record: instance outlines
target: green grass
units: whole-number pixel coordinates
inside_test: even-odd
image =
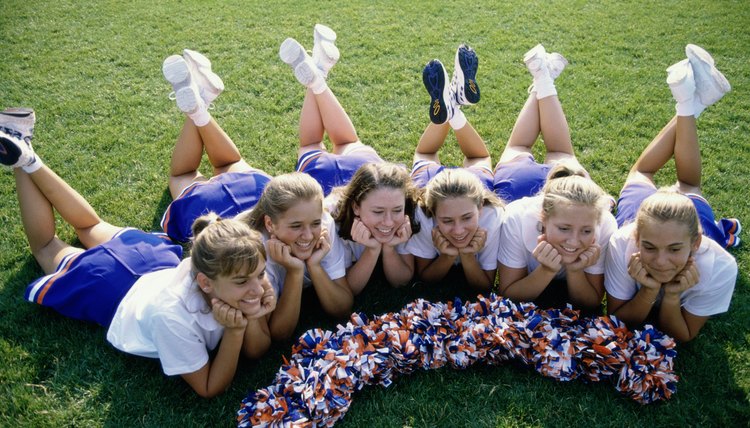
[[[0,18],[0,107],[32,106],[38,114],[34,145],[42,158],[91,202],[108,222],[153,230],[170,199],[166,184],[170,154],[182,121],[159,69],[164,58],[187,47],[206,53],[227,85],[213,113],[252,164],[275,175],[294,169],[297,122],[303,91],[276,54],[281,40],[291,35],[310,48],[313,23],[323,22],[337,30],[342,57],[328,81],[356,125],[362,140],[376,147],[384,158],[409,164],[414,145],[427,122],[427,98],[420,79],[422,65],[435,56],[450,64],[457,44],[467,40],[479,53],[482,103],[465,111],[497,158],[524,101],[530,80],[520,57],[537,42],[562,53],[572,62],[556,82],[580,159],[606,191],[616,194],[636,156],[674,112],[663,69],[684,57],[683,46],[690,41],[708,48],[734,87],[731,93],[698,120],[704,161],[704,189],[718,214],[738,217],[750,224],[746,182],[750,172],[750,77],[750,9],[745,1],[593,2],[576,1],[486,2],[320,1],[316,2],[82,1],[29,2],[5,0]],[[240,402],[249,391],[269,385],[291,343],[277,344],[260,362],[243,362],[228,393],[209,401],[198,398],[181,379],[164,377],[157,362],[118,353],[105,341],[103,328],[72,321],[22,300],[24,287],[42,272],[29,253],[19,218],[12,176],[4,171],[0,180],[0,303],[0,416],[1,426],[231,426]],[[680,346],[675,369],[681,377],[677,392],[670,401],[643,407],[619,395],[610,384],[559,383],[514,366],[476,367],[461,372],[445,369],[398,378],[390,388],[369,387],[357,394],[341,426],[562,426],[583,425],[628,426],[747,426],[750,419],[750,321],[748,275],[750,256],[746,247],[733,251],[740,271],[730,312],[711,319],[697,340]],[[419,295],[442,301],[463,290],[416,288],[394,291],[375,281],[355,303],[356,309],[372,315],[397,309]],[[317,326],[332,328],[336,322],[307,309],[298,331]],[[459,152],[452,137],[444,151],[445,163],[459,163]],[[671,164],[658,178],[665,185],[675,173]],[[74,242],[70,227],[60,227],[60,238]]]

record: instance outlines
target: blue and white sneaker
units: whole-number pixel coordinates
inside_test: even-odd
[[[705,106],[709,106],[720,100],[725,94],[731,90],[731,86],[725,76],[715,67],[713,58],[709,53],[702,48],[696,45],[688,44],[685,49],[688,59],[692,66],[696,85],[696,92],[701,103]]]
[[[728,240],[726,246],[728,248],[737,247],[741,244],[740,236],[739,236],[742,230],[742,227],[739,219],[735,218],[723,218],[716,224],[723,229],[724,233],[728,236]]]
[[[217,74],[212,71],[210,60],[202,54],[196,51],[184,49],[183,53],[183,57],[187,64],[191,74],[195,81],[198,87],[200,95],[206,106],[210,105],[221,93],[224,89],[224,84],[222,80]]]
[[[453,114],[453,107],[451,99],[453,96],[448,80],[447,74],[443,65],[438,59],[434,59],[427,64],[423,70],[423,82],[427,91],[431,98],[429,113],[430,121],[436,124],[443,124],[452,118]]]
[[[321,70],[324,78],[327,78],[328,73],[332,67],[336,64],[340,57],[340,51],[334,44],[337,36],[335,32],[330,28],[322,24],[316,24],[314,28],[314,45],[312,51],[312,58],[317,67]]]
[[[455,95],[456,101],[458,105],[470,105],[478,103],[480,99],[480,90],[476,78],[478,66],[478,58],[475,51],[470,47],[465,44],[461,44],[458,48],[455,55],[455,66],[451,82],[452,89]]]
[[[27,166],[33,163],[37,159],[30,144],[20,138],[0,130],[0,164],[10,168],[15,168]]]
[[[25,141],[30,144],[33,134],[35,122],[35,113],[33,109],[27,108],[10,108],[0,112],[0,131],[6,134]]]

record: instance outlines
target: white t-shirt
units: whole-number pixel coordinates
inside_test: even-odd
[[[690,313],[697,316],[708,316],[726,312],[729,306],[735,285],[738,270],[736,260],[715,241],[703,235],[698,251],[694,255],[700,278],[697,284],[680,295],[681,306]],[[618,299],[626,301],[631,300],[641,287],[628,273],[628,265],[631,255],[639,251],[634,236],[636,224],[632,223],[625,226],[612,235],[609,246],[606,259],[605,288],[610,295]],[[661,292],[658,298],[659,302],[661,298]]]
[[[348,269],[353,264],[360,259],[366,248],[364,245],[351,240],[340,238],[339,231],[340,224],[336,223],[336,234],[339,238],[344,248],[345,266]],[[324,201],[324,207],[332,216],[336,216],[338,203],[340,194],[336,193],[331,193]],[[396,246],[395,248],[398,254],[410,254],[406,248],[406,243],[403,243]]]
[[[497,206],[484,206],[480,212],[479,227],[487,231],[487,236],[484,248],[475,255],[482,269],[486,271],[492,270],[497,268],[497,251],[500,240],[500,231],[504,208]],[[420,206],[415,212],[415,214],[420,225],[420,232],[412,236],[406,244],[406,250],[414,256],[429,260],[437,258],[440,254],[433,244],[432,233],[432,229],[435,227],[433,218],[427,217],[424,213]],[[456,258],[455,265],[460,264],[460,258]]]
[[[119,350],[132,354],[150,358],[159,358],[165,375],[176,375],[193,373],[209,362],[209,352],[217,347],[225,328],[215,320],[209,307],[192,276],[190,258],[186,258],[177,267],[149,273],[143,276],[132,286],[119,305],[107,333],[107,340]]]
[[[497,256],[498,262],[510,268],[526,268],[529,273],[538,267],[540,263],[533,257],[533,252],[538,244],[538,238],[541,233],[541,219],[543,196],[538,195],[531,197],[525,197],[512,202],[506,206],[506,210],[501,231],[499,251]],[[604,213],[595,231],[596,241],[601,247],[600,256],[596,263],[584,269],[584,272],[592,274],[604,274],[605,253],[610,237],[617,228],[615,218],[609,213]],[[564,267],[557,273],[556,278],[564,278],[566,272]]]
[[[329,251],[321,261],[321,266],[328,275],[331,280],[335,280],[344,277],[346,273],[345,256],[345,250],[341,239],[336,233],[335,225],[333,219],[327,211],[324,210],[321,225],[327,228],[331,247]],[[266,262],[266,274],[270,283],[274,288],[276,292],[277,298],[280,296],[286,275],[286,269],[282,266],[274,261],[269,257]],[[312,285],[312,280],[306,266],[303,278],[303,287],[306,288]],[[263,236],[264,246],[268,237],[264,231]]]

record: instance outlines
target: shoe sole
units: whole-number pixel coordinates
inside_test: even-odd
[[[731,90],[731,86],[725,76],[715,67],[713,58],[706,50],[694,45],[688,45],[686,48],[686,53],[691,64],[696,78],[696,85],[700,85],[698,93],[701,103],[707,106],[717,102],[723,95]],[[715,95],[709,98],[705,91],[704,84],[708,84],[712,87],[709,89],[720,95]]]
[[[32,159],[29,154],[22,145],[25,143],[10,135],[6,136],[0,136],[0,164],[10,168],[16,168],[28,164]]]
[[[176,103],[181,112],[188,114],[191,114],[197,111],[199,107],[198,99],[199,95],[189,86],[180,89],[175,92]]]
[[[448,121],[449,115],[447,101],[450,96],[450,89],[447,80],[447,74],[443,65],[437,60],[433,60],[440,66],[429,67],[433,62],[427,65],[423,71],[423,82],[427,91],[431,98],[429,112],[430,121],[437,124],[443,124]]]
[[[479,87],[476,81],[476,75],[478,68],[478,58],[473,50],[466,48],[460,49],[456,54],[454,71],[457,79],[457,86],[460,86],[462,96],[458,98],[459,104],[475,104],[479,102],[480,98],[480,92]]]
[[[173,55],[164,61],[162,70],[165,78],[173,87],[175,92],[190,85],[190,72],[186,61],[181,56]]]
[[[290,66],[296,71],[297,66],[305,60],[306,52],[300,43],[291,38],[287,38],[281,45],[279,51],[279,55],[282,61]]]
[[[314,41],[317,42],[324,40],[328,41],[332,43],[336,41],[337,35],[334,30],[329,27],[322,24],[316,24],[314,27]]]
[[[315,71],[312,69],[313,65],[307,61],[303,61],[296,66],[294,70],[294,74],[298,81],[302,84],[307,87],[314,81],[315,77]]]

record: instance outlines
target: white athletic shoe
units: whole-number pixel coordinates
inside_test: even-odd
[[[191,118],[202,110],[206,110],[206,105],[200,94],[200,90],[195,82],[192,78],[189,66],[183,57],[178,55],[173,55],[164,60],[162,71],[166,79],[173,87],[178,108],[184,113],[188,114]]]
[[[295,67],[294,74],[298,81],[303,85],[309,88],[313,88],[320,85],[321,81],[325,80],[323,73],[308,55],[304,60]]]
[[[27,108],[10,108],[0,112],[0,131],[29,143],[32,140],[35,121],[35,113],[33,109]]]
[[[221,78],[211,70],[211,62],[207,57],[196,51],[184,49],[183,53],[183,57],[187,64],[192,76],[195,80],[200,92],[201,97],[206,105],[210,105],[221,93],[224,89],[224,84]]]
[[[281,43],[279,50],[279,55],[282,61],[290,66],[293,70],[309,56],[302,45],[293,38],[287,38]]]
[[[685,59],[667,68],[668,75],[666,80],[669,86],[675,100],[678,104],[686,102],[694,98],[696,91],[696,84],[693,73],[693,69],[688,59]]]
[[[550,75],[553,80],[557,78],[568,64],[567,59],[559,53],[555,52],[551,53],[546,53],[546,59],[547,65]]]
[[[550,74],[547,64],[547,54],[545,49],[540,43],[527,52],[524,56],[523,60],[529,72],[535,80],[541,78],[546,74]]]
[[[30,144],[14,134],[10,134],[0,130],[0,164],[12,169],[15,168],[27,166],[33,163],[37,159]]]
[[[695,80],[697,95],[702,105],[709,106],[720,100],[725,94],[731,90],[731,86],[725,76],[715,67],[713,58],[709,53],[702,48],[696,45],[688,44],[685,49],[689,61],[692,66]]]
[[[322,71],[323,76],[327,78],[328,73],[332,67],[336,64],[340,57],[339,49],[335,46],[336,34],[331,28],[321,24],[316,24],[314,28],[314,44],[312,52],[312,58],[317,67]]]

